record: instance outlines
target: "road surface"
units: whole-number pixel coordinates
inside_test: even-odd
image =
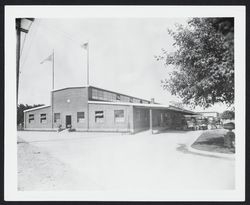
[[[114,133],[68,132],[66,131],[59,133],[54,132],[22,131],[18,133],[18,139],[27,143],[18,143],[18,152],[19,186],[20,190],[131,190],[161,190],[202,189],[211,190],[234,189],[235,183],[235,162],[233,160],[201,155],[187,151],[187,146],[193,142],[203,131],[170,131],[158,134],[150,134],[150,132],[142,132],[134,135]]]

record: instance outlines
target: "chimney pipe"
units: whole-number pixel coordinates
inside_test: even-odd
[[[155,99],[153,98],[151,98],[151,104],[155,104]]]

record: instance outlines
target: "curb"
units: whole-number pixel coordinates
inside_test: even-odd
[[[195,153],[204,155],[214,157],[222,158],[231,160],[235,160],[235,154],[230,154],[220,153],[205,151],[196,149],[191,147],[194,142],[201,136],[199,135],[198,135],[193,142],[188,144],[187,147],[188,151]]]

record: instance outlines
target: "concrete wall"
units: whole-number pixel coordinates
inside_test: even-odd
[[[51,113],[51,107],[45,107],[47,108],[43,108],[31,111],[24,112],[24,129],[28,130],[31,129],[31,130],[33,129],[37,130],[42,129],[40,130],[46,129],[50,129],[52,128]],[[41,123],[40,120],[40,114],[46,114],[46,123]],[[34,121],[30,123],[29,123],[29,114],[34,114]]]
[[[92,131],[112,131],[125,132],[129,132],[129,131],[133,132],[133,115],[131,106],[121,105],[115,105],[95,104],[91,104],[93,103],[89,104],[89,117],[90,121],[89,122],[89,130]],[[115,110],[124,110],[124,122],[115,122],[115,118],[114,113]],[[104,117],[103,122],[96,122],[95,115],[95,111],[104,111]]]
[[[78,128],[82,129],[86,129],[87,127],[87,120],[88,115],[87,110],[87,88],[80,87],[78,88],[69,88],[56,91],[53,92],[53,103],[54,107],[53,109],[53,113],[60,113],[60,121],[56,123],[54,123],[54,127],[58,127],[59,124],[61,124],[63,129],[64,128],[66,127],[66,115],[70,115],[71,117],[72,128],[78,129]],[[85,117],[83,122],[77,122],[77,112],[84,112]]]

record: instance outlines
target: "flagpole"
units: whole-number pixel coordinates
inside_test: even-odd
[[[53,55],[52,68],[52,90],[54,90],[54,48],[53,50]]]
[[[54,106],[53,102],[53,98],[54,92],[53,94],[54,86],[54,50],[53,48],[52,56],[53,60],[52,58],[52,93],[51,91],[52,97],[52,101],[51,99],[52,103],[51,102],[52,106],[51,104],[52,111],[52,115],[51,117],[52,125],[52,130],[54,128],[54,124],[53,111],[54,111],[53,106]]]
[[[87,131],[89,131],[89,102],[88,104],[89,96],[89,40],[87,43],[87,100],[88,98],[87,103]]]
[[[89,86],[89,41],[87,44],[87,86]]]

